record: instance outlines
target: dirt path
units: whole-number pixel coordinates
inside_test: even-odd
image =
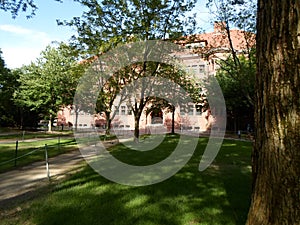
[[[24,167],[6,172],[0,174],[0,208],[5,208],[5,204],[17,198],[17,197],[26,195],[26,193],[29,193],[40,187],[47,185],[50,183],[48,179],[45,161],[40,162],[36,162]],[[69,152],[49,159],[49,163],[50,179],[56,179],[75,169],[80,166],[80,163],[84,160],[79,151],[77,150],[75,151]]]
[[[0,209],[6,208],[10,205],[14,203],[18,199],[25,199],[31,196],[38,189],[49,186],[53,181],[57,181],[61,178],[65,177],[65,175],[75,172],[83,165],[84,159],[81,154],[79,150],[75,150],[70,152],[53,157],[49,159],[50,182],[47,175],[46,165],[46,161],[35,162],[23,167],[9,171],[4,173],[0,173]],[[106,148],[108,148],[118,143],[117,141],[105,141],[103,143]]]

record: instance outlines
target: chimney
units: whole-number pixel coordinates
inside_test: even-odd
[[[219,22],[220,21],[215,21],[214,24],[214,32],[217,33],[224,31],[226,28],[226,22],[225,21]]]

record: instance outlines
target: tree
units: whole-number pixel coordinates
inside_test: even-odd
[[[241,129],[241,126],[246,128],[247,124],[252,124],[254,112],[254,82],[255,60],[255,44],[256,22],[256,12],[255,1],[249,0],[238,1],[226,0],[214,1],[216,0],[208,0],[207,6],[210,10],[212,15],[214,15],[215,25],[214,40],[210,40],[206,46],[194,50],[209,61],[218,65],[217,78],[224,92],[227,108],[227,112],[229,125],[234,125],[226,127],[232,130]],[[240,30],[235,30],[236,27]]]
[[[5,63],[0,54],[0,126],[7,127],[19,127],[23,129],[25,127],[34,127],[38,122],[37,118],[37,113],[34,111],[30,111],[27,107],[18,105],[14,99],[14,95],[15,91],[19,88],[20,84],[18,80],[22,71],[19,69],[9,70],[11,69],[6,68]]]
[[[123,69],[117,72],[112,76],[101,76],[101,80],[98,82],[101,84],[101,88],[96,104],[96,112],[99,113],[103,112],[105,113],[106,121],[106,135],[110,135],[111,124],[116,115],[117,112],[122,102],[126,100],[128,96],[120,91],[126,85],[127,81],[126,77],[127,77],[128,72],[127,74],[126,68]],[[112,112],[113,105],[114,107],[114,102],[118,95],[120,95],[120,97],[117,107],[116,105],[117,109]],[[101,65],[101,62],[99,62],[99,65]]]
[[[20,76],[19,81],[21,85],[15,93],[15,99],[18,104],[22,106],[23,105],[28,107],[32,110],[38,111],[43,116],[49,119],[49,131],[51,131],[51,125],[59,109],[64,106],[71,105],[73,101],[73,97],[77,86],[78,79],[83,73],[83,69],[84,65],[78,63],[77,59],[70,53],[72,53],[66,44],[62,43],[57,48],[49,46],[42,52],[40,58],[38,58],[36,62],[22,68],[23,72]]]
[[[125,43],[137,41],[175,39],[190,33],[194,30],[196,22],[194,16],[187,16],[186,13],[192,10],[195,4],[196,0],[180,0],[176,1],[148,0],[105,0],[101,1],[89,0],[74,0],[78,2],[89,9],[80,17],[75,17],[70,21],[58,21],[59,25],[69,26],[74,27],[77,31],[78,35],[72,37],[73,44],[88,54],[93,56],[102,54],[115,47],[120,43]]]
[[[12,126],[16,125],[14,121],[16,109],[16,107],[13,102],[13,93],[15,89],[18,85],[17,78],[16,74],[7,68],[6,68],[4,60],[3,60],[1,55],[2,53],[0,49],[0,126]]]
[[[222,90],[226,103],[227,114],[228,122],[228,129],[236,131],[239,129],[246,128],[249,124],[253,129],[254,115],[254,97],[255,69],[255,65],[250,64],[250,61],[243,55],[239,57],[240,66],[239,66],[240,70],[235,70],[233,64],[234,62],[230,56],[226,61],[220,61],[220,68],[217,72],[216,77],[219,84]],[[255,57],[254,53],[252,57]],[[233,123],[233,127],[231,126]]]
[[[255,143],[253,153],[253,165],[252,169],[253,177],[253,190],[250,209],[248,216],[247,224],[250,225],[260,224],[281,225],[285,224],[292,225],[300,224],[300,206],[299,202],[300,184],[299,178],[300,170],[300,94],[299,90],[300,82],[300,71],[299,54],[300,44],[299,40],[300,14],[300,2],[292,0],[281,1],[273,0],[258,0],[258,7],[257,38],[257,64],[256,87],[256,98],[255,121],[256,125],[255,138]]]
[[[168,39],[173,40],[191,32],[194,28],[196,20],[192,17],[186,17],[185,13],[191,10],[194,6],[195,0],[166,1],[156,0],[144,0],[140,1],[132,0],[105,0],[101,1],[87,0],[75,0],[88,8],[88,11],[84,12],[81,18],[76,17],[69,21],[58,21],[58,24],[70,26],[77,28],[78,36],[73,36],[73,44],[84,52],[90,56],[93,55],[99,56],[118,46],[121,43],[126,43],[159,39],[164,40]],[[144,53],[143,59],[139,64],[127,69],[127,83],[133,82],[140,77],[149,76],[155,76],[159,67],[159,63],[154,63],[145,61],[152,49],[147,49]],[[144,98],[135,98],[140,102],[135,102],[132,110],[135,116],[135,137],[139,137],[139,120],[144,107],[147,103]],[[107,100],[112,103],[114,99],[102,98]],[[120,88],[114,88],[118,92]],[[138,67],[138,71],[133,69]],[[142,87],[141,91],[145,90]],[[118,82],[116,85],[120,85]]]

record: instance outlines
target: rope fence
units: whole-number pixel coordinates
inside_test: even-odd
[[[2,172],[4,172],[10,169],[18,167],[17,166],[17,162],[24,158],[29,157],[39,151],[44,152],[44,155],[42,155],[36,156],[40,159],[33,159],[31,162],[30,158],[27,162],[20,163],[24,165],[24,166],[29,164],[32,162],[41,161],[45,161],[46,165],[46,174],[49,180],[50,179],[49,162],[48,158],[49,160],[48,150],[55,149],[59,152],[60,152],[62,145],[67,144],[68,146],[68,139],[70,138],[67,138],[65,143],[62,143],[62,140],[60,136],[58,136],[57,139],[57,143],[53,143],[52,146],[47,144],[40,144],[43,146],[37,147],[31,146],[26,145],[26,147],[27,148],[22,147],[22,150],[21,150],[18,139],[15,143],[15,150],[14,157],[5,161],[1,162],[0,163],[0,167],[5,166],[2,168],[7,168]],[[21,155],[18,156],[19,152],[27,149],[28,150],[32,149],[32,150]],[[56,138],[54,138],[50,140],[55,140]],[[12,155],[13,153],[14,149],[13,151],[12,149]],[[6,164],[11,164],[10,166]]]
[[[32,154],[37,151],[42,150],[39,148],[37,149],[36,149],[25,154],[14,158],[0,163],[0,166],[6,164],[17,160]]]

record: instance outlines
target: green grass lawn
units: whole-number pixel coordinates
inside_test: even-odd
[[[72,135],[72,131],[55,131],[54,133],[50,133],[41,131],[24,131],[24,132],[21,130],[9,130],[5,135],[1,135],[1,131],[0,134],[0,140],[25,140],[35,138],[45,138],[61,136],[67,136]]]
[[[73,137],[65,137],[63,136],[58,139],[58,137],[54,137],[52,136],[45,136],[45,138],[54,138],[52,139],[48,139],[40,140],[38,139],[27,142],[19,141],[18,144],[18,148],[17,157],[22,156],[27,154],[33,151],[33,153],[27,156],[17,159],[17,168],[23,166],[28,165],[28,164],[36,161],[40,161],[45,159],[45,144],[47,144],[48,153],[49,157],[52,157],[66,152],[71,150],[76,149],[76,143]],[[10,143],[6,142],[0,142],[0,173],[15,168],[15,164],[14,160],[15,156],[16,143],[14,142]],[[4,163],[8,161],[11,162]]]
[[[203,172],[198,171],[199,162],[207,142],[208,138],[200,138],[197,149],[187,165],[172,177],[162,182],[153,185],[138,187],[127,186],[111,182],[93,171],[89,166],[83,166],[81,170],[67,179],[57,184],[52,185],[47,192],[32,200],[17,204],[10,215],[0,217],[0,224],[27,224],[48,225],[52,224],[89,225],[97,224],[106,225],[176,225],[218,225],[241,224],[245,223],[250,200],[251,184],[251,177],[250,160],[252,144],[248,142],[225,140],[221,150],[214,162],[208,169]],[[111,148],[111,153],[118,159],[135,165],[152,163],[158,161],[170,154],[178,141],[178,137],[168,136],[161,145],[152,151],[144,152],[138,152],[127,149],[120,144]]]

